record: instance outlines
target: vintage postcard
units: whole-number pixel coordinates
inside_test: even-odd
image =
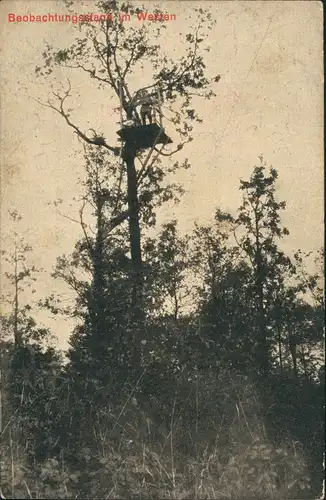
[[[212,499],[322,499],[324,470],[324,279],[323,8],[321,1],[294,1],[4,0],[0,2],[1,176],[1,387],[0,402],[1,498]]]

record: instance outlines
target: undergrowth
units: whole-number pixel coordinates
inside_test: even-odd
[[[49,499],[53,498],[154,499],[158,498],[176,500],[188,499],[209,500],[277,499],[306,498],[310,488],[310,481],[303,452],[296,442],[289,440],[278,445],[272,444],[268,438],[254,396],[251,402],[246,398],[246,404],[239,399],[233,408],[233,416],[216,412],[219,421],[211,420],[211,429],[197,421],[192,431],[173,402],[169,425],[158,427],[151,417],[134,404],[124,405],[124,411],[116,412],[103,408],[94,413],[93,425],[89,422],[88,434],[85,428],[85,442],[81,442],[73,457],[63,447],[56,456],[49,456],[42,461],[31,460],[28,454],[28,440],[17,420],[9,425],[1,444],[1,488],[6,498]],[[187,440],[188,447],[183,446]]]

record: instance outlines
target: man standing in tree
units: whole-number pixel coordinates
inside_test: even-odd
[[[151,96],[144,91],[138,91],[130,103],[131,113],[133,116],[132,120],[136,123],[139,123],[136,117],[136,108],[140,105],[140,116],[142,125],[146,125],[146,119],[147,117],[150,124],[153,122],[153,112],[152,114],[153,106],[153,102]]]
[[[146,96],[142,98],[141,99],[141,105],[140,112],[141,120],[143,125],[146,125],[146,118],[148,118],[150,124],[152,124],[152,101],[150,96]]]

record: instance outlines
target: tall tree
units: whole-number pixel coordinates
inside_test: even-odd
[[[128,257],[127,230],[124,224],[128,216],[124,205],[125,201],[121,192],[121,173],[118,165],[107,157],[107,152],[85,147],[85,177],[80,181],[83,192],[80,202],[79,220],[63,213],[61,204],[56,201],[56,207],[60,214],[79,224],[82,236],[76,243],[72,254],[59,257],[53,274],[54,278],[63,280],[74,293],[76,299],[73,307],[67,310],[56,303],[55,297],[48,297],[46,304],[54,313],[65,313],[76,318],[79,323],[70,339],[72,347],[69,355],[74,373],[81,374],[84,381],[97,379],[109,387],[108,374],[111,374],[111,388],[119,365],[128,365],[128,344],[129,338],[120,334],[126,330],[130,300],[129,291],[131,282],[130,269],[130,258]]]
[[[197,298],[198,306],[197,310],[200,335],[201,365],[205,364],[210,367],[230,367],[244,371],[252,369],[252,348],[253,340],[250,334],[250,326],[251,306],[248,285],[250,281],[250,271],[243,259],[239,248],[234,244],[233,233],[235,222],[231,215],[217,209],[214,224],[196,227],[193,240],[193,255],[197,277]]]
[[[181,150],[183,145],[192,139],[192,122],[201,120],[191,103],[193,96],[209,98],[213,95],[211,84],[213,80],[218,81],[220,76],[210,80],[205,76],[205,63],[200,50],[212,24],[210,13],[198,8],[195,13],[196,18],[190,32],[183,34],[185,53],[176,60],[166,55],[158,41],[167,26],[163,22],[153,23],[141,23],[136,27],[125,22],[126,16],[142,16],[146,9],[142,6],[136,7],[133,3],[110,0],[97,2],[96,6],[106,17],[96,24],[86,19],[77,28],[83,34],[76,37],[76,43],[65,49],[55,49],[48,45],[44,52],[45,68],[35,68],[38,75],[49,75],[56,66],[86,73],[102,87],[109,89],[121,107],[121,119],[135,119],[139,124],[139,115],[135,106],[135,98],[139,93],[139,88],[134,88],[135,75],[141,79],[143,66],[152,66],[152,80],[144,83],[142,90],[148,92],[159,91],[161,99],[180,138],[180,142],[174,150],[165,151],[165,139],[158,150],[159,137],[165,132],[161,130],[150,146],[150,153],[144,151],[144,147],[138,147],[134,141],[125,140],[122,148],[115,145],[109,146],[96,125],[93,137],[86,135],[74,122],[70,114],[65,108],[66,100],[70,97],[71,86],[62,94],[54,92],[55,103],[50,100],[46,105],[60,114],[81,140],[93,146],[104,148],[116,157],[121,156],[125,165],[121,175],[126,176],[126,197],[128,208],[129,236],[133,277],[131,297],[131,331],[136,332],[142,329],[135,326],[143,321],[143,279],[140,229],[140,188],[152,181],[161,186],[167,174],[179,168],[187,167],[189,163],[175,164],[166,169],[162,169],[159,159],[165,156],[170,157]],[[139,365],[139,338],[134,338],[135,363]],[[171,196],[171,192],[160,189],[156,194],[164,198]],[[151,198],[147,205],[154,206],[156,201]],[[136,159],[141,167],[137,173],[135,165]],[[155,13],[160,14],[156,8]]]

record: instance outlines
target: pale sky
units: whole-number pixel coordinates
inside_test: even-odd
[[[148,8],[157,6],[168,13],[176,14],[177,20],[168,23],[163,47],[170,54],[178,55],[182,47],[178,41],[179,33],[187,30],[195,5],[208,9],[217,23],[209,41],[211,49],[206,55],[208,76],[220,74],[221,79],[214,89],[216,98],[196,101],[204,121],[196,126],[193,141],[174,160],[190,159],[191,170],[180,171],[174,179],[182,183],[186,193],[177,207],[166,206],[158,210],[158,224],[177,216],[182,231],[192,230],[194,221],[205,223],[211,221],[217,207],[234,213],[240,203],[239,179],[248,179],[260,153],[279,173],[277,198],[287,201],[287,209],[282,220],[291,232],[282,246],[288,253],[299,248],[305,251],[314,250],[323,244],[323,50],[322,46],[323,28],[322,3],[314,1],[258,1],[197,2],[181,1],[143,2]],[[26,238],[33,247],[33,262],[51,272],[57,256],[72,250],[81,230],[77,225],[58,215],[51,204],[58,198],[64,198],[67,213],[71,202],[73,213],[79,210],[72,198],[80,193],[76,179],[83,174],[83,150],[75,135],[60,116],[36,103],[31,97],[46,100],[50,93],[49,83],[65,82],[66,75],[71,79],[74,98],[71,102],[73,121],[85,132],[91,127],[103,130],[108,143],[115,146],[118,116],[112,116],[112,109],[118,103],[109,100],[108,91],[98,91],[88,78],[78,73],[68,75],[64,69],[55,72],[56,80],[36,80],[34,70],[43,63],[42,54],[46,42],[65,48],[72,42],[75,31],[71,23],[8,23],[8,13],[27,14],[67,13],[61,2],[49,0],[5,0],[0,3],[1,35],[0,83],[1,89],[1,228],[2,248],[6,248],[7,236],[11,229],[7,219],[7,210],[17,208],[23,216],[22,233],[30,231]],[[38,285],[40,295],[64,291],[61,284],[54,282],[46,272]],[[65,345],[70,330],[57,321],[55,328],[61,346]],[[75,12],[96,12],[95,3],[87,0],[84,4],[76,2]],[[148,74],[146,70],[136,83],[140,88],[148,85]],[[174,131],[166,123],[166,130],[173,139]]]

